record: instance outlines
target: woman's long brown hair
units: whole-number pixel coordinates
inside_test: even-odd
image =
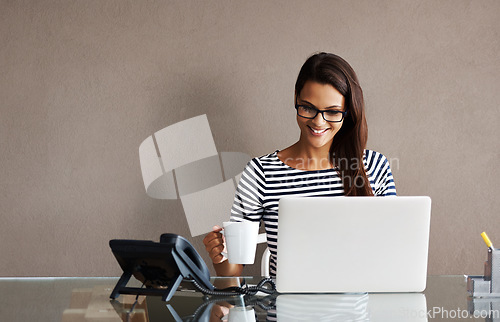
[[[337,167],[344,186],[344,195],[349,196],[374,196],[364,167],[363,158],[368,136],[368,131],[365,112],[363,93],[354,70],[344,59],[336,55],[328,53],[318,53],[308,58],[300,70],[295,86],[296,95],[299,96],[302,89],[307,81],[313,81],[322,84],[330,84],[344,96],[346,115],[341,128],[334,137],[330,150],[330,157],[333,163]]]

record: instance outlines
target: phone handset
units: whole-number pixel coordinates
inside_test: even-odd
[[[166,233],[161,235],[160,239],[160,243],[167,244],[175,244],[175,249],[173,256],[184,263],[187,267],[179,266],[179,268],[183,276],[190,276],[204,287],[212,291],[215,287],[210,282],[210,271],[201,257],[191,244],[184,238],[178,235]]]

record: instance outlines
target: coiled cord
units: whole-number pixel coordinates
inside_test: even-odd
[[[253,297],[249,298],[245,297],[245,305],[255,307],[256,305],[263,309],[264,311],[268,311],[276,308],[276,295],[267,295],[266,297],[260,298]]]
[[[258,306],[265,311],[271,310],[276,308],[276,295],[268,295],[262,298],[258,298],[250,296],[244,296],[243,298],[245,306],[255,307]],[[219,302],[231,302],[235,299],[234,295],[227,297],[221,297],[211,298],[205,297],[204,301],[195,311],[190,317],[192,318],[185,321],[199,321],[201,315],[205,312],[205,308],[211,304],[215,304]]]
[[[198,290],[204,294],[216,296],[225,296],[248,295],[254,295],[260,292],[268,294],[273,294],[276,290],[276,286],[271,278],[265,278],[259,282],[256,286],[249,286],[245,283],[242,287],[230,287],[222,289],[209,290],[205,288],[199,284],[194,280],[192,280],[194,285]],[[264,287],[267,283],[270,287]]]

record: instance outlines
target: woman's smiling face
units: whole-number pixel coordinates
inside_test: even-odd
[[[330,84],[322,84],[312,81],[307,81],[301,91],[299,96],[296,97],[297,104],[313,107],[321,111],[330,110],[345,111],[345,100],[343,95]],[[300,140],[303,143],[315,148],[320,148],[326,146],[330,147],[335,135],[341,128],[343,121],[339,122],[327,122],[319,112],[314,119],[308,119],[297,115],[297,122],[301,132]]]

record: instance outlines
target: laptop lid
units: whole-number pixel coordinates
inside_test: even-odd
[[[292,197],[280,199],[278,225],[277,270],[276,281],[278,293],[379,292],[420,292],[425,289],[426,283],[429,234],[430,226],[431,199],[427,197]]]

